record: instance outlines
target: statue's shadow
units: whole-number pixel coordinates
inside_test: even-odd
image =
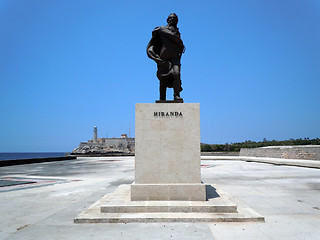
[[[211,185],[207,185],[205,186],[206,190],[206,200],[208,201],[210,199],[217,198],[221,196],[217,193],[217,192],[215,188]]]

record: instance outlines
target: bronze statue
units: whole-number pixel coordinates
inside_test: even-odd
[[[152,38],[149,43],[147,47],[147,56],[157,63],[157,76],[160,82],[160,101],[166,101],[166,88],[169,87],[174,89],[174,100],[177,102],[183,102],[183,100],[180,96],[180,92],[182,91],[180,74],[180,70],[181,66],[180,61],[182,54],[185,50],[185,47],[181,39],[179,30],[177,26],[178,21],[178,17],[175,13],[171,13],[167,19],[167,26],[163,26],[155,28],[152,33]]]

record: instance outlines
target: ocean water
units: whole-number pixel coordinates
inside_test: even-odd
[[[63,157],[65,156],[65,152],[28,152],[22,153],[24,152],[19,152],[17,153],[0,153],[0,161],[6,160],[23,159],[40,158],[59,157]]]

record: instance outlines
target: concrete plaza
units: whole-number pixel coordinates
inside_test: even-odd
[[[81,158],[65,161],[12,166],[0,168],[0,179],[3,184],[0,188],[1,219],[0,226],[0,239],[138,239],[255,239],[300,239],[313,240],[320,239],[320,169],[289,166],[280,166],[271,164],[255,162],[248,162],[235,158],[231,159],[215,157],[215,160],[202,160],[202,181],[207,184],[216,184],[225,192],[232,196],[233,201],[240,205],[244,204],[265,217],[265,223],[169,223],[91,224],[74,224],[74,219],[78,214],[105,195],[113,192],[120,184],[131,184],[134,180],[134,157],[101,157],[97,158]],[[9,185],[15,183],[26,183],[18,185]]]

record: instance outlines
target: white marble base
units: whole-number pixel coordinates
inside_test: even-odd
[[[130,196],[130,185],[120,185],[114,192],[105,196],[78,215],[74,220],[75,223],[121,223],[144,222],[264,222],[264,218],[253,210],[243,205],[238,206],[230,200],[230,196],[217,188],[217,186],[207,185],[207,191],[210,192],[208,201],[131,201]]]
[[[134,201],[202,201],[206,200],[206,192],[204,184],[137,184],[133,183],[131,186],[131,200]]]
[[[136,104],[135,148],[135,182],[131,188],[131,200],[201,200],[205,201],[205,185],[201,184],[200,143],[200,105],[197,103],[155,103],[151,104]]]

